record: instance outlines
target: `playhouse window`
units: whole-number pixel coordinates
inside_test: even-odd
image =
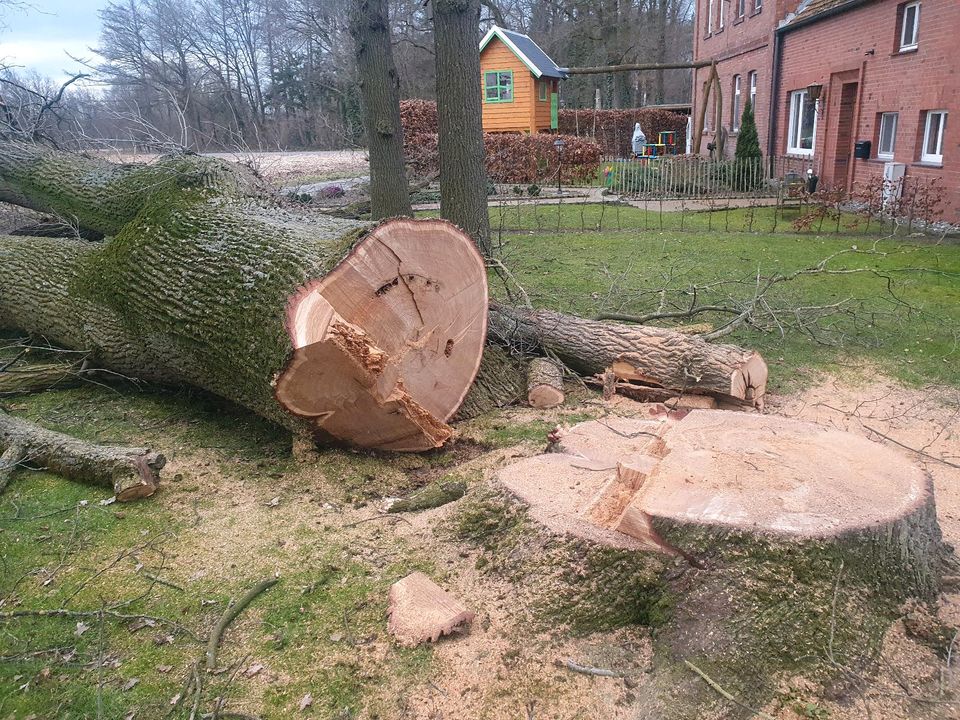
[[[513,102],[513,70],[507,70],[505,71],[490,71],[485,73],[485,101],[489,103],[500,102]]]
[[[545,102],[548,98],[548,83],[542,80],[539,84],[539,100]]]

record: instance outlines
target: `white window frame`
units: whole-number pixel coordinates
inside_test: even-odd
[[[715,6],[714,0],[706,0],[707,4],[707,35],[711,35],[713,32],[713,18],[714,14]]]
[[[919,31],[919,25],[921,9],[921,2],[917,1],[904,4],[901,19],[900,46],[898,51],[902,52],[917,49],[918,45]],[[914,9],[914,16],[911,36],[907,38],[907,14],[910,9]]]
[[[754,0],[754,12],[758,12],[763,9],[762,8],[762,4],[763,0]]]
[[[787,154],[812,156],[815,150],[817,126],[817,101],[814,101],[813,125],[811,137],[811,148],[803,148],[798,146],[800,131],[800,122],[802,122],[802,109],[808,94],[807,89],[791,91],[788,120],[788,135]]]
[[[898,128],[898,112],[885,112],[880,115],[880,120],[878,124],[877,149],[877,159],[893,160],[895,153],[897,128]],[[890,123],[892,123],[892,129],[890,137],[891,142],[889,148],[885,150],[883,145],[884,129]]]
[[[731,122],[730,126],[732,132],[737,132],[740,127],[740,116],[742,112],[741,103],[741,92],[742,80],[741,75],[734,75],[733,82],[732,104],[731,113]]]
[[[755,70],[748,73],[749,84],[750,102],[753,113],[756,115],[757,77],[757,71]]]
[[[944,110],[932,110],[926,112],[924,127],[923,143],[921,147],[921,151],[920,162],[942,164],[943,158],[943,139],[945,127],[948,117],[948,111]],[[930,137],[932,120],[934,116],[940,116],[940,121],[938,127],[936,142],[936,153],[927,153]]]
[[[746,5],[746,0],[737,0],[737,15],[738,19],[742,19],[745,15]]]
[[[719,14],[718,31],[724,29],[725,25],[725,7],[728,0],[719,0]]]

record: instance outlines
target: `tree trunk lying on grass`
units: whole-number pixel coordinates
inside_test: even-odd
[[[514,357],[483,351],[488,315],[485,265],[469,237],[443,221],[391,220],[375,225],[280,207],[248,171],[223,161],[195,156],[171,156],[150,165],[119,165],[30,144],[0,143],[0,199],[61,217],[67,225],[106,236],[104,241],[0,235],[0,325],[36,333],[63,347],[86,351],[96,365],[142,380],[199,386],[294,430],[327,441],[387,450],[418,451],[440,446],[453,434],[447,422],[462,404],[483,360],[489,371],[480,375],[460,417],[515,400],[528,390],[516,359],[528,353],[555,355],[577,371],[594,374],[612,365],[619,376],[677,392],[700,393],[760,405],[767,370],[759,354],[662,329],[591,321],[545,310],[533,311],[494,305],[488,314],[497,340],[509,346]]]
[[[0,144],[0,199],[67,217],[78,225],[110,236],[104,243],[32,237],[0,237],[0,326],[24,329],[66,347],[87,350],[97,364],[144,380],[200,386],[296,431],[362,447],[415,451],[441,446],[453,433],[446,423],[459,406],[478,369],[485,335],[487,294],[485,267],[470,238],[445,221],[392,220],[376,226],[314,214],[304,215],[275,205],[243,169],[217,160],[190,156],[167,158],[149,166],[118,166],[36,145]]]
[[[909,598],[936,599],[948,550],[941,540],[930,475],[892,449],[848,433],[788,418],[739,412],[694,410],[641,417],[608,417],[556,432],[549,452],[517,461],[496,472],[493,488],[468,495],[454,523],[461,536],[481,543],[490,568],[521,578],[532,594],[524,608],[555,631],[565,625],[583,633],[637,623],[655,628],[653,672],[640,700],[648,718],[740,717],[716,712],[717,694],[683,662],[692,663],[741,700],[761,707],[784,678],[802,674],[823,682],[867,671],[887,629],[900,615],[900,605]]]
[[[107,486],[113,489],[118,501],[127,501],[149,496],[155,492],[158,482],[158,473],[165,464],[165,457],[147,448],[104,446],[79,440],[64,434],[48,430],[28,421],[12,417],[0,410],[0,448],[4,449],[0,461],[0,493],[5,487],[18,464],[47,470],[65,477]]]
[[[547,310],[529,310],[492,303],[490,313],[490,335],[495,341],[530,352],[551,352],[575,371],[588,375],[602,373],[610,367],[620,379],[638,380],[646,384],[679,392],[712,395],[721,399],[761,406],[768,374],[766,363],[758,353],[730,345],[712,344],[697,337],[662,328],[595,321]]]

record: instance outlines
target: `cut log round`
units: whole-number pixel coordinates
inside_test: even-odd
[[[551,360],[542,358],[535,358],[529,363],[527,396],[529,405],[534,408],[541,409],[553,408],[562,404],[565,398],[563,384],[563,370],[558,364]]]
[[[521,531],[500,519],[514,573],[535,578],[545,548],[566,543],[568,558],[550,557],[550,566],[567,563],[577,570],[564,575],[564,583],[582,585],[593,603],[587,612],[592,623],[605,614],[621,618],[627,607],[639,621],[657,625],[655,676],[649,688],[651,717],[695,717],[716,698],[683,665],[689,659],[740,698],[761,704],[769,697],[781,672],[805,673],[819,680],[868,663],[907,598],[934,599],[939,591],[945,548],[937,521],[931,480],[923,470],[894,450],[861,437],[793,419],[736,412],[695,410],[588,421],[556,434],[550,452],[505,466],[493,476],[506,504],[518,503],[533,530],[520,542]],[[636,567],[632,596],[610,582],[610,562]],[[546,583],[550,603],[562,591]],[[576,619],[582,601],[566,609]],[[669,702],[680,695],[685,701],[674,708]],[[496,547],[497,540],[485,537],[484,545]]]
[[[122,447],[98,445],[43,428],[33,423],[10,416],[0,410],[0,447],[7,448],[0,459],[0,491],[17,464],[41,468],[71,479],[102,485],[112,488],[118,501],[127,501],[149,496],[155,492],[159,481],[158,474],[165,464],[165,457],[147,448]]]
[[[441,446],[453,433],[446,423],[460,405],[479,367],[486,330],[487,284],[483,261],[469,237],[444,221],[392,220],[377,226],[282,208],[255,192],[255,184],[234,166],[204,158],[177,157],[146,168],[117,166],[29,146],[0,146],[0,196],[49,211],[74,213],[81,224],[115,235],[102,244],[30,237],[0,238],[0,324],[40,334],[65,347],[89,351],[93,363],[145,380],[199,386],[295,430],[307,430],[320,440],[381,449],[413,451]],[[103,186],[116,196],[101,198]]]
[[[491,339],[528,352],[549,351],[574,370],[586,375],[602,374],[609,366],[620,379],[637,380],[649,385],[682,392],[709,394],[721,399],[762,406],[768,374],[766,363],[758,353],[730,345],[714,344],[686,334],[656,327],[595,321],[546,310],[527,310],[493,303],[490,311]]]

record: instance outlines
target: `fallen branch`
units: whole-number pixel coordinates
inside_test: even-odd
[[[165,464],[164,456],[147,448],[98,445],[43,428],[31,422],[11,416],[0,410],[0,446],[8,448],[0,462],[0,467],[5,467],[16,456],[15,464],[27,464],[59,474],[70,479],[89,481],[112,488],[118,501],[126,501],[153,495],[159,482],[158,474]],[[5,472],[0,468],[0,490],[5,483],[3,475],[13,472],[10,466]]]
[[[210,636],[206,653],[206,671],[213,671],[216,667],[217,656],[222,637],[226,629],[249,604],[264,591],[279,582],[279,578],[269,578],[260,582],[252,588],[233,605],[228,607],[224,612]]]
[[[557,661],[558,666],[564,667],[573,672],[586,675],[613,678],[622,678],[624,674],[607,669],[590,666],[581,665],[569,658],[563,661]]]
[[[955,463],[940,457],[931,454],[923,450],[915,448],[898,441],[886,434],[864,424],[863,427],[869,431],[898,446],[909,451],[916,453],[921,456],[930,460],[941,463],[950,467],[960,469],[960,464]]]

